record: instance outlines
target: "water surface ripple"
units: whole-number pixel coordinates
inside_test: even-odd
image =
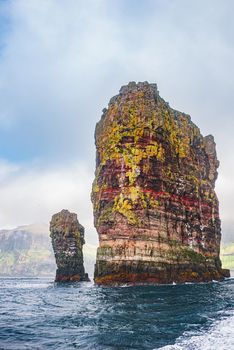
[[[161,286],[148,286],[108,288],[97,287],[88,282],[80,283],[57,284],[47,278],[0,278],[0,350],[10,349],[14,350],[33,349],[39,350],[50,349],[118,350],[131,349],[187,349],[228,350],[234,348],[234,280],[230,279],[220,283],[173,285]]]

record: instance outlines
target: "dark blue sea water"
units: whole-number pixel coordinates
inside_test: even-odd
[[[0,349],[39,349],[89,349],[93,350],[152,349],[170,349],[229,350],[234,348],[234,280],[230,279],[221,283],[151,286],[108,288],[97,287],[90,283],[55,284],[51,279],[0,278]]]

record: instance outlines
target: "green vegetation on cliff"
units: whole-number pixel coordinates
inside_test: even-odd
[[[22,226],[12,230],[0,230],[0,275],[13,276],[45,276],[54,274],[55,266],[47,225],[40,224],[34,225]]]
[[[56,267],[55,265],[49,233],[47,225],[29,225],[12,230],[0,230],[0,275],[11,276],[54,276]],[[221,247],[221,257],[223,268],[234,270],[234,243],[227,243]],[[90,276],[93,275],[96,253],[96,246],[91,244],[86,243],[83,248],[85,267]]]
[[[56,268],[54,256],[52,248],[51,239],[49,236],[49,232],[48,225],[44,224],[37,224],[33,225],[22,226],[11,230],[0,230],[0,276],[26,276],[30,277],[39,276],[50,276],[54,277]],[[84,259],[86,271],[87,271],[91,277],[93,274],[96,252],[96,248],[94,245],[86,244],[84,246]]]

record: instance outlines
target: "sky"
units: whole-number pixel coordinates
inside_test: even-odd
[[[230,0],[43,0],[0,0],[0,228],[10,228],[36,222],[49,222],[52,214],[66,208],[77,213],[79,220],[86,229],[86,242],[97,242],[97,234],[93,226],[92,206],[90,200],[91,185],[94,177],[95,159],[94,133],[95,125],[111,97],[117,94],[121,86],[131,81],[147,81],[157,83],[160,94],[174,108],[191,115],[193,122],[199,126],[203,135],[214,134],[220,165],[216,189],[220,202],[220,209],[224,238],[231,234],[234,223],[233,207],[234,197],[234,136],[234,121],[232,101],[234,94],[234,2]]]

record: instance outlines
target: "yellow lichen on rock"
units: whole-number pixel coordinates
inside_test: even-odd
[[[120,93],[111,99],[108,108],[103,111],[103,115],[96,127],[95,138],[97,150],[95,180],[93,184],[92,197],[94,212],[94,222],[99,234],[100,245],[95,272],[95,281],[113,281],[109,271],[114,271],[116,278],[124,283],[129,280],[159,282],[207,280],[217,276],[221,279],[223,274],[219,257],[220,227],[218,201],[214,189],[218,164],[213,136],[203,137],[199,129],[191,120],[190,116],[173,109],[160,97],[155,84],[133,82],[121,88]]]

